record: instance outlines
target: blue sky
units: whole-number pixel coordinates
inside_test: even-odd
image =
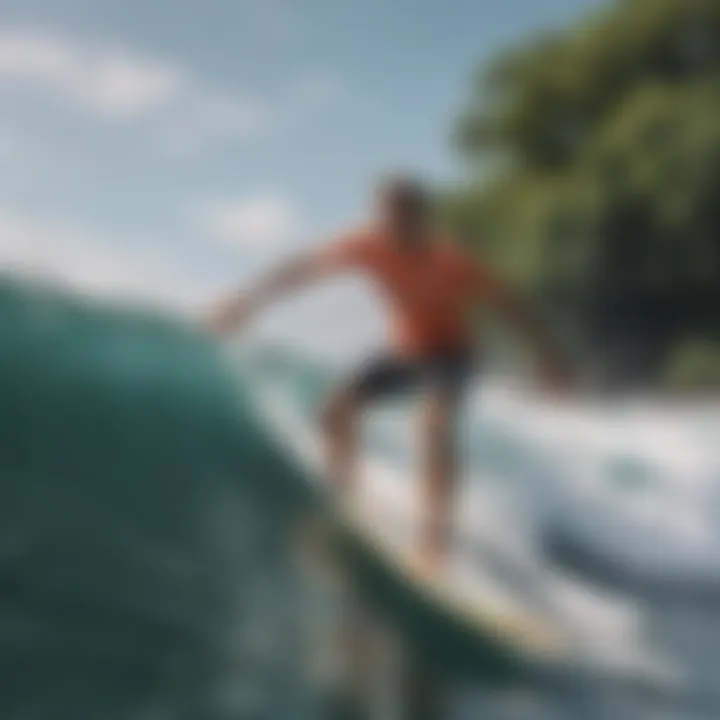
[[[472,73],[498,51],[530,34],[569,22],[596,0],[122,0],[5,0],[0,7],[0,213],[0,262],[58,276],[87,291],[138,296],[192,309],[235,280],[246,279],[293,248],[322,239],[362,217],[373,178],[388,169],[410,167],[439,183],[460,171],[447,139],[452,121],[468,95]]]

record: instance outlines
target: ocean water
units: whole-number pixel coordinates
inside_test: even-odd
[[[333,378],[325,367],[271,348],[224,349],[172,318],[86,303],[57,291],[7,280],[0,284],[0,433],[0,716],[4,719],[316,719],[341,717],[329,709],[341,663],[333,636],[348,599],[311,578],[295,563],[298,472],[257,419],[256,388],[270,386],[288,417],[309,428],[316,403]],[[454,676],[452,668],[434,668],[442,698],[441,718],[717,718],[720,714],[720,471],[718,405],[666,406],[644,399],[551,405],[492,378],[474,390],[463,423],[462,448],[466,462],[458,518],[459,548],[487,582],[554,619],[572,637],[579,664],[558,676],[541,667],[521,681],[499,684],[488,675]],[[388,512],[402,516],[412,492],[416,438],[411,402],[377,409],[367,421],[364,452],[378,470],[372,481]],[[400,641],[406,653],[422,646],[422,628],[409,628]],[[381,672],[387,689],[392,695],[393,668]],[[392,636],[393,614],[382,617]]]

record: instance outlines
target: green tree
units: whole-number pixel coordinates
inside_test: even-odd
[[[474,84],[469,104],[456,127],[456,142],[476,178],[465,187],[450,189],[443,205],[446,216],[464,238],[557,307],[567,310],[568,321],[587,330],[586,343],[592,354],[618,358],[628,372],[653,376],[676,338],[689,332],[720,335],[720,72],[720,2],[716,0],[618,0],[573,26],[503,55]]]

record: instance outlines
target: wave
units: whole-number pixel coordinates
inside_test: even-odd
[[[94,305],[56,290],[5,279],[0,285],[0,428],[3,450],[0,456],[0,656],[3,669],[1,717],[69,717],[92,720],[104,717],[242,717],[253,707],[261,717],[291,717],[299,686],[288,666],[301,660],[287,649],[294,632],[285,599],[296,594],[285,556],[282,515],[266,482],[287,472],[248,414],[241,389],[225,360],[207,338],[166,316]]]
[[[273,382],[311,423],[316,403],[336,377],[323,365],[280,348],[242,347],[228,357],[205,336],[166,316],[91,304],[56,290],[4,280],[0,284],[0,430],[3,442],[0,464],[0,650],[7,690],[0,699],[0,715],[29,717],[186,716],[191,709],[198,717],[289,717],[309,700],[298,615],[303,590],[288,553],[293,544],[290,516],[299,505],[297,471],[258,423],[250,396],[259,382]],[[716,414],[711,410],[666,413],[655,407],[555,407],[492,380],[472,393],[463,441],[468,470],[459,520],[470,557],[515,600],[531,603],[562,619],[597,666],[629,672],[650,658],[663,675],[697,683],[717,662],[716,618],[705,608],[703,661],[686,648],[690,619],[653,606],[635,585],[615,581],[620,574],[634,580],[661,575],[714,587],[719,571]],[[368,424],[367,451],[380,468],[375,485],[391,511],[402,515],[412,490],[414,431],[407,421],[407,405],[375,412]],[[581,539],[586,554],[548,553],[548,539]],[[626,560],[621,568],[606,562],[615,556]]]

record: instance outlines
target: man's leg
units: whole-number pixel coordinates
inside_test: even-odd
[[[457,467],[458,463],[455,432],[458,409],[458,400],[455,394],[436,389],[428,396],[422,419],[422,456],[420,510],[419,563],[422,570],[431,573],[439,571],[448,554],[453,523],[454,503],[457,490]]]
[[[369,403],[406,389],[418,380],[418,368],[417,364],[390,356],[374,359],[367,363],[342,387],[334,392],[326,404],[321,419],[326,441],[328,470],[337,490],[343,493],[351,493],[354,489],[355,481],[357,446],[357,425],[360,414]]]
[[[352,388],[344,388],[335,392],[326,403],[321,419],[324,435],[327,468],[333,487],[339,494],[344,496],[354,491],[355,477],[355,465],[357,450],[356,426],[359,413],[363,404]]]

